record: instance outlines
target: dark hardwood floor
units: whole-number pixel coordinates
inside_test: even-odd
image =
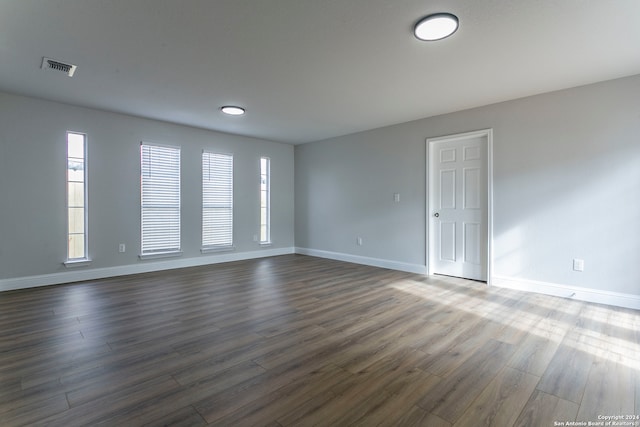
[[[196,426],[200,425],[241,426],[420,426],[553,426],[566,421],[598,421],[599,416],[640,414],[640,312],[485,286],[480,283],[445,277],[430,277],[297,255],[277,257],[0,293],[0,426]]]

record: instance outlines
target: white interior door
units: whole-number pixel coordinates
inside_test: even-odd
[[[453,276],[483,281],[487,281],[488,233],[488,150],[489,130],[427,140],[429,157],[429,204],[428,208],[429,256],[429,273]]]

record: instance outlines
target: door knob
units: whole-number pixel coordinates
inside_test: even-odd
[[[439,213],[437,211],[435,214],[434,212],[434,217],[438,218],[439,217]]]

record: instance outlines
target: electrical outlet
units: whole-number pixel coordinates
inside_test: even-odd
[[[584,260],[582,259],[573,259],[573,270],[581,272],[584,271]]]
[[[400,193],[394,193],[393,198],[394,198],[394,202],[398,203],[399,201],[400,203]]]
[[[362,246],[363,245],[363,241],[362,237],[357,237],[356,242],[358,246]]]
[[[126,251],[126,245],[124,243],[120,243],[122,244],[119,244],[118,251],[120,253],[125,253]]]

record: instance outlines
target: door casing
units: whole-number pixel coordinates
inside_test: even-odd
[[[436,137],[426,138],[426,214],[425,218],[427,235],[425,240],[426,244],[426,249],[425,247],[427,272],[430,276],[434,274],[432,258],[435,254],[431,253],[431,241],[433,234],[431,216],[435,209],[434,203],[431,199],[431,194],[430,187],[432,178],[431,175],[431,159],[434,143],[446,141],[454,141],[479,137],[486,137],[487,143],[486,150],[487,148],[487,174],[486,178],[487,192],[487,216],[486,214],[487,222],[486,226],[487,238],[486,280],[487,285],[491,285],[493,269],[493,128]]]

